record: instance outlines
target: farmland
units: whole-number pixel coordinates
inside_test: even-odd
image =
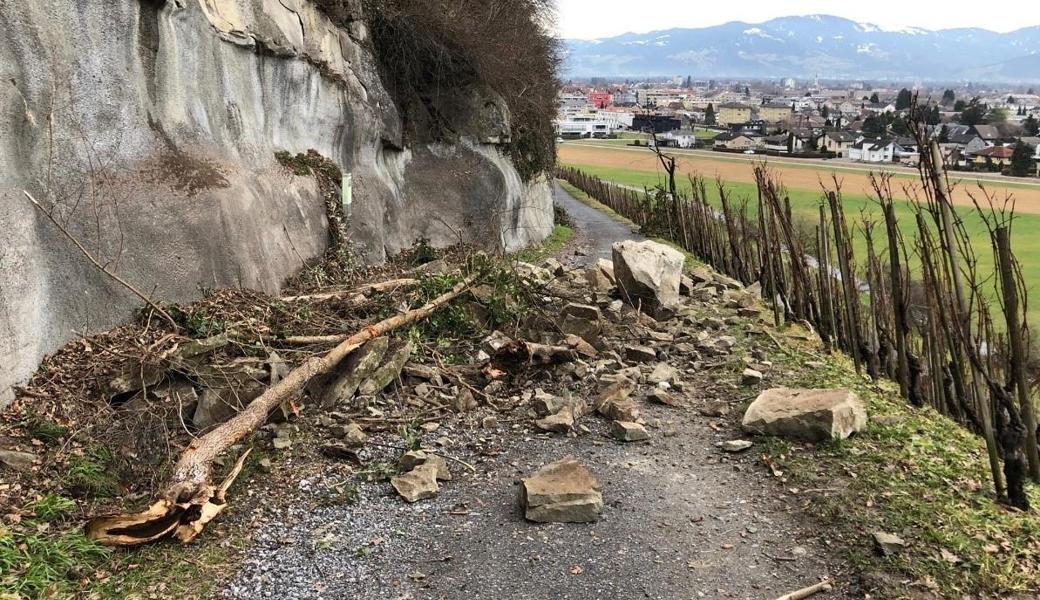
[[[837,170],[830,165],[784,164],[771,163],[787,187],[793,214],[811,223],[816,222],[823,184],[833,185],[832,174],[836,174],[842,183],[846,214],[852,222],[861,222],[861,214],[876,221],[881,221],[880,209],[871,197],[867,169]],[[664,174],[652,153],[631,148],[618,148],[579,143],[561,145],[559,153],[561,164],[577,167],[603,179],[638,188],[652,187],[664,181]],[[1013,248],[1022,268],[1030,293],[1040,285],[1040,235],[1032,235],[1040,230],[1040,188],[1015,183],[997,184],[986,182],[987,190],[998,195],[1013,194],[1017,202],[1017,215],[1014,227]],[[681,191],[691,189],[686,175],[700,175],[710,179],[717,177],[724,182],[732,199],[749,199],[749,212],[753,214],[757,191],[752,170],[754,162],[742,158],[716,157],[683,153],[678,161],[677,181]],[[985,226],[973,207],[968,193],[969,189],[979,190],[976,184],[961,181],[955,192],[955,201],[978,256],[981,273],[993,273],[991,245]],[[912,205],[905,201],[896,203],[896,211],[904,234],[909,240],[914,234]],[[896,175],[892,186],[898,198],[905,197],[901,189],[914,183],[915,178],[906,172]],[[861,259],[866,253],[866,241],[858,227],[854,233],[856,257]],[[708,200],[718,202],[718,192],[712,181],[708,183]],[[1030,323],[1040,320],[1040,307],[1030,305]],[[883,227],[877,232],[879,251],[885,246]]]

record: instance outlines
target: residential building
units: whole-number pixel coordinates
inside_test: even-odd
[[[968,133],[963,133],[953,134],[948,136],[948,143],[957,145],[961,150],[962,155],[970,156],[989,146],[981,137],[974,133]]]
[[[859,137],[854,133],[846,131],[832,131],[825,134],[821,140],[820,144],[820,148],[825,151],[833,153],[838,157],[843,157],[847,156],[849,150]]]
[[[1006,146],[991,146],[978,151],[974,155],[974,164],[978,167],[985,167],[989,166],[1002,167],[1010,165],[1012,154],[1013,156],[1013,148]]]
[[[974,132],[987,143],[993,144],[999,141],[1002,137],[997,127],[990,125],[975,125],[973,128]]]
[[[610,92],[592,92],[588,97],[588,102],[596,108],[603,109],[610,105],[612,101]]]
[[[716,117],[718,124],[725,126],[747,122],[752,118],[752,108],[748,105],[737,103],[724,103],[716,106]]]
[[[777,123],[785,121],[794,111],[792,104],[780,103],[773,102],[764,105],[758,108],[758,118],[769,123]]]
[[[763,138],[763,147],[766,151],[770,151],[780,153],[788,153],[789,148],[788,144],[790,139],[788,134],[776,134],[778,135],[767,136]]]
[[[687,149],[695,147],[696,143],[696,136],[690,131],[675,130],[667,132],[662,135],[658,136],[659,143],[664,146],[668,146]]]
[[[896,144],[890,139],[883,138],[881,139],[863,139],[851,145],[848,150],[848,157],[852,160],[874,163],[878,163],[893,162],[895,158]]]
[[[713,138],[715,149],[738,150],[745,150],[758,148],[762,146],[762,137],[756,134],[736,132],[725,132]]]

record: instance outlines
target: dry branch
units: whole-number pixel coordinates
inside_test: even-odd
[[[104,265],[64,226],[27,191],[23,190],[24,194],[31,203],[50,220],[63,235],[76,246],[79,251],[98,269],[138,297],[170,323],[174,331],[178,331],[179,327],[175,320],[162,308],[134,286],[110,270]]]
[[[826,580],[819,583],[799,590],[788,593],[776,599],[777,600],[802,600],[820,592],[829,591],[832,589],[832,583]]]
[[[214,486],[211,482],[213,461],[229,448],[257,430],[267,419],[270,412],[297,394],[315,377],[329,372],[351,353],[369,341],[401,327],[424,319],[465,292],[478,277],[471,276],[446,293],[423,306],[369,326],[344,340],[327,354],[310,358],[257,398],[234,417],[203,436],[195,439],[183,453],[174,468],[170,483],[160,499],[144,513],[116,515],[93,520],[86,529],[91,538],[103,544],[121,546],[135,546],[174,535],[184,543],[190,542],[225,506],[224,496],[230,481]],[[238,470],[245,458],[239,458]],[[233,470],[231,480],[238,474]]]

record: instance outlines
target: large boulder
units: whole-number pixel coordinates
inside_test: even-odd
[[[536,522],[579,523],[596,521],[603,509],[602,489],[600,484],[593,474],[573,457],[569,456],[559,461],[545,466],[523,481],[521,491],[521,503],[527,519]]]
[[[829,439],[844,439],[866,427],[867,414],[863,404],[853,391],[846,389],[804,389],[776,388],[765,391],[747,408],[742,423],[743,428],[748,432],[794,438],[809,441],[821,441]]]
[[[675,249],[653,241],[637,242],[629,240],[615,243],[612,250],[614,274],[622,295],[634,303],[640,303],[649,309],[668,308],[674,307],[679,303],[680,297],[679,291],[684,263],[684,256]]]

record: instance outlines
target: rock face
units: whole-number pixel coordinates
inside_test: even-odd
[[[276,162],[275,152],[304,153],[312,148],[342,169],[341,196],[349,241],[374,263],[424,237],[439,246],[463,240],[508,251],[541,239],[552,230],[552,199],[546,179],[525,183],[498,144],[509,118],[501,98],[478,85],[465,92],[471,100],[454,113],[458,142],[408,145],[402,135],[401,118],[382,83],[359,2],[348,2],[357,18],[346,27],[337,27],[307,0],[200,0],[76,3],[55,0],[0,3],[0,105],[10,110],[0,111],[0,240],[0,394],[0,407],[14,396],[10,386],[23,382],[42,358],[78,332],[102,331],[127,319],[141,302],[93,268],[21,195],[24,188],[46,205],[56,203],[72,234],[117,266],[121,276],[162,301],[186,302],[198,298],[200,287],[236,286],[277,293],[283,280],[325,250],[329,238],[325,204],[313,177],[293,174]],[[105,163],[104,184],[97,188],[88,172],[96,164]],[[74,199],[75,190],[97,189],[97,196]],[[500,115],[496,123],[487,123],[487,114]],[[45,178],[61,184],[47,189]],[[100,215],[100,240],[94,212]]]
[[[681,253],[665,245],[651,241],[640,242],[624,241],[613,245],[613,263],[614,275],[618,285],[633,302],[639,301],[651,308],[671,308],[679,302],[679,291],[684,259]]]
[[[521,489],[521,503],[527,519],[536,522],[578,523],[592,522],[598,519],[603,507],[603,502],[600,484],[590,471],[582,465],[573,457],[567,457],[559,461],[545,466],[523,481]]]
[[[743,428],[749,432],[795,438],[810,441],[821,441],[829,439],[844,439],[866,427],[867,415],[864,405],[854,393],[847,389],[819,390],[776,388],[762,393],[747,409],[742,422]]]

